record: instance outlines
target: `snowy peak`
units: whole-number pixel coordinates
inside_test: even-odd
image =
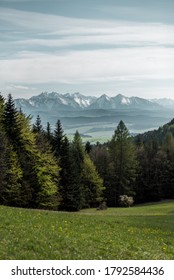
[[[36,108],[38,108],[42,110],[44,109],[48,109],[49,110],[54,109],[55,105],[60,106],[67,106],[68,104],[67,102],[61,94],[55,92],[47,93],[49,92],[44,92],[40,94],[41,95],[30,97],[32,98],[28,99],[29,104]]]
[[[111,98],[104,94],[105,95],[102,95],[93,102],[89,107],[91,109],[110,109],[111,105]]]
[[[77,92],[78,93],[70,94],[66,94],[65,96],[71,100],[74,100],[80,108],[87,108],[95,99],[95,98],[88,96],[81,95],[81,94]]]
[[[126,105],[130,104],[130,99],[125,97],[123,97],[121,101],[122,102],[120,103],[125,105],[126,103]]]
[[[70,94],[71,93],[62,94],[55,92],[47,93],[49,92],[43,92],[37,96],[34,96],[29,99],[16,99],[15,101],[17,108],[20,108],[37,111],[51,111],[55,112],[65,110],[73,110],[96,109],[103,109],[107,110],[114,109],[159,109],[164,101],[159,102],[145,99],[137,97],[127,97],[123,95],[119,94],[113,97],[109,97],[108,95],[104,94],[99,97],[85,96],[77,92]],[[168,99],[165,103],[169,103]],[[173,108],[174,106],[174,100],[173,102]]]
[[[110,101],[110,97],[109,97],[105,94],[102,95],[98,98],[101,100],[105,100]]]
[[[131,102],[130,98],[127,97],[123,95],[119,94],[117,95],[116,96],[112,98],[113,102],[120,105],[127,105],[131,104]]]
[[[142,98],[134,97],[127,97],[123,95],[119,94],[113,97],[108,97],[107,95],[103,95],[97,99],[91,104],[90,109],[129,109],[133,108],[142,109],[152,109],[159,108],[159,105],[148,100]]]
[[[55,110],[59,109],[60,110],[79,110],[84,109],[91,105],[91,103],[95,101],[96,97],[84,96],[79,93],[75,93],[71,94],[70,93],[62,94],[55,92],[47,93],[49,92],[43,92],[37,96],[34,96],[27,100],[25,99],[19,99],[15,100],[17,108],[28,107],[26,106],[31,107],[34,109],[39,108],[37,109],[44,110]]]

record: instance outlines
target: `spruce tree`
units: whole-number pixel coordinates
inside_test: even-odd
[[[61,198],[60,209],[70,211],[74,210],[73,204],[74,198],[74,187],[73,183],[74,181],[74,177],[73,162],[71,152],[71,147],[68,138],[65,136],[62,142],[61,155],[61,157],[59,157],[59,163],[61,168],[60,173],[60,194]]]
[[[58,120],[56,124],[56,127],[54,131],[53,145],[53,149],[57,158],[60,158],[62,154],[62,146],[64,138],[64,134],[60,120]]]
[[[72,174],[71,189],[72,187],[71,196],[71,204],[70,206],[71,210],[76,211],[80,210],[83,206],[85,200],[85,196],[83,191],[82,178],[83,163],[84,161],[85,152],[84,148],[82,144],[82,140],[78,131],[76,131],[76,132],[73,139],[71,147],[72,167]]]
[[[51,127],[49,122],[47,122],[46,133],[45,131],[46,138],[50,145],[52,146],[53,140],[53,135],[51,131]]]
[[[11,206],[16,206],[20,207],[23,205],[22,186],[22,181],[23,173],[20,164],[18,160],[18,157],[15,151],[13,151],[12,147],[9,147],[9,153],[7,159],[8,160],[7,163],[8,168],[6,174],[6,187],[4,188],[3,197],[3,204]]]
[[[85,145],[85,151],[89,154],[91,152],[92,148],[92,146],[90,142],[88,140]]]
[[[104,199],[103,194],[104,189],[105,189],[103,185],[103,181],[97,171],[95,166],[88,155],[85,155],[84,160],[83,167],[82,176],[83,194],[84,192],[83,199],[83,208],[90,207],[95,207],[99,205]]]
[[[80,202],[81,192],[80,194],[81,178],[81,172],[77,167],[76,157],[78,153],[78,147],[75,147],[78,141],[74,140],[70,146],[69,140],[64,133],[60,120],[57,120],[56,127],[54,131],[53,138],[53,148],[54,154],[61,169],[60,172],[60,186],[59,190],[61,199],[59,209],[63,210],[72,211],[78,211],[81,207]]]
[[[43,132],[43,127],[41,123],[41,119],[39,115],[37,115],[36,121],[34,125],[33,126],[33,131],[39,133]]]
[[[60,177],[60,167],[53,154],[51,145],[44,130],[43,129],[40,117],[38,116],[33,130],[34,134],[35,144],[36,142],[35,166],[35,170],[36,180],[38,187],[34,191],[34,198],[33,200],[36,206],[34,207],[39,207],[47,209],[52,209],[56,210],[58,208],[60,201],[59,185]]]
[[[137,174],[137,163],[135,149],[133,145],[127,128],[122,120],[121,120],[118,125],[113,136],[109,146],[111,164],[110,162],[111,189],[112,187],[114,202],[113,200],[114,205],[117,205],[120,195],[134,195],[134,182],[136,178]]]
[[[17,117],[17,112],[11,95],[9,95],[7,103],[5,103],[5,99],[0,95],[0,168],[1,172],[0,187],[0,203],[11,206],[21,206],[22,196],[21,190],[22,188],[22,172],[18,158],[16,153],[12,145],[16,146],[15,136],[16,137],[18,136],[19,128]],[[10,125],[12,126],[10,130]],[[18,139],[19,141],[19,136]]]
[[[22,186],[21,190],[22,196],[22,202],[21,206],[27,207],[40,208],[57,209],[59,203],[58,192],[59,168],[52,154],[51,149],[46,149],[46,144],[40,151],[37,141],[36,133],[33,133],[31,128],[30,119],[23,114],[17,111],[11,96],[10,94],[8,100],[5,105],[3,123],[5,131],[9,140],[11,144],[12,153],[13,165],[21,168],[21,182]],[[39,122],[36,126],[38,131],[37,135],[42,135],[41,121],[38,117]],[[20,173],[17,168],[11,169],[16,172],[17,178]],[[16,182],[16,186],[18,186],[18,182]]]
[[[3,120],[5,129],[8,137],[13,144],[14,145],[18,145],[18,143],[20,140],[20,126],[18,118],[19,113],[16,108],[15,105],[14,101],[11,94],[9,94],[8,97],[7,102],[5,103]]]

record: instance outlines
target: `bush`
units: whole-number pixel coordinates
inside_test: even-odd
[[[102,202],[99,206],[98,208],[97,206],[97,210],[107,210],[107,206],[106,202]]]
[[[130,197],[126,195],[120,195],[119,198],[119,205],[122,207],[131,207],[133,205],[134,201],[133,197]]]

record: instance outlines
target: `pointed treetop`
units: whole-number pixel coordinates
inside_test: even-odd
[[[118,140],[121,139],[126,138],[126,139],[130,137],[129,132],[126,126],[122,120],[121,120],[118,125],[115,131],[113,138],[114,140]]]
[[[37,115],[36,121],[34,127],[34,131],[39,133],[43,131],[43,128],[41,123],[41,119],[39,115]]]

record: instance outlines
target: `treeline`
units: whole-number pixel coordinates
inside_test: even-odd
[[[106,188],[104,193],[107,200],[107,204],[110,206],[115,206],[119,205],[119,199],[120,195],[125,195],[133,197],[135,203],[158,201],[164,199],[174,199],[174,139],[173,135],[174,129],[174,119],[170,123],[165,125],[157,130],[134,137],[130,137],[127,128],[121,120],[111,140],[107,143],[102,145],[99,143],[91,149],[90,156],[103,180]]]
[[[123,121],[120,121],[111,140],[104,144],[96,143],[96,145],[92,145],[88,142],[84,145],[77,130],[71,143],[64,133],[60,122],[58,119],[53,132],[51,130],[49,122],[46,129],[43,129],[40,117],[38,116],[34,125],[31,125],[31,118],[15,108],[15,104],[10,94],[6,102],[1,95],[0,99],[0,204],[21,207],[73,211],[77,211],[83,208],[91,207],[95,207],[106,204],[113,207],[121,205],[120,197],[126,195],[131,198],[137,203],[161,200],[174,198],[174,140],[173,135],[168,128],[162,140],[157,138],[149,137],[145,139],[140,135],[134,138],[131,137]]]
[[[103,199],[103,189],[104,191],[103,181],[99,175],[93,163],[83,147],[81,137],[77,131],[71,144],[63,132],[60,121],[57,122],[55,132],[51,133],[49,123],[45,132],[42,126],[41,121],[38,115],[35,125],[31,126],[31,117],[26,117],[23,112],[16,109],[12,96],[10,94],[6,102],[2,96],[0,96],[0,192],[0,204],[19,207],[50,209],[57,210],[59,209],[71,211],[76,211],[86,207],[90,207],[98,205]]]

